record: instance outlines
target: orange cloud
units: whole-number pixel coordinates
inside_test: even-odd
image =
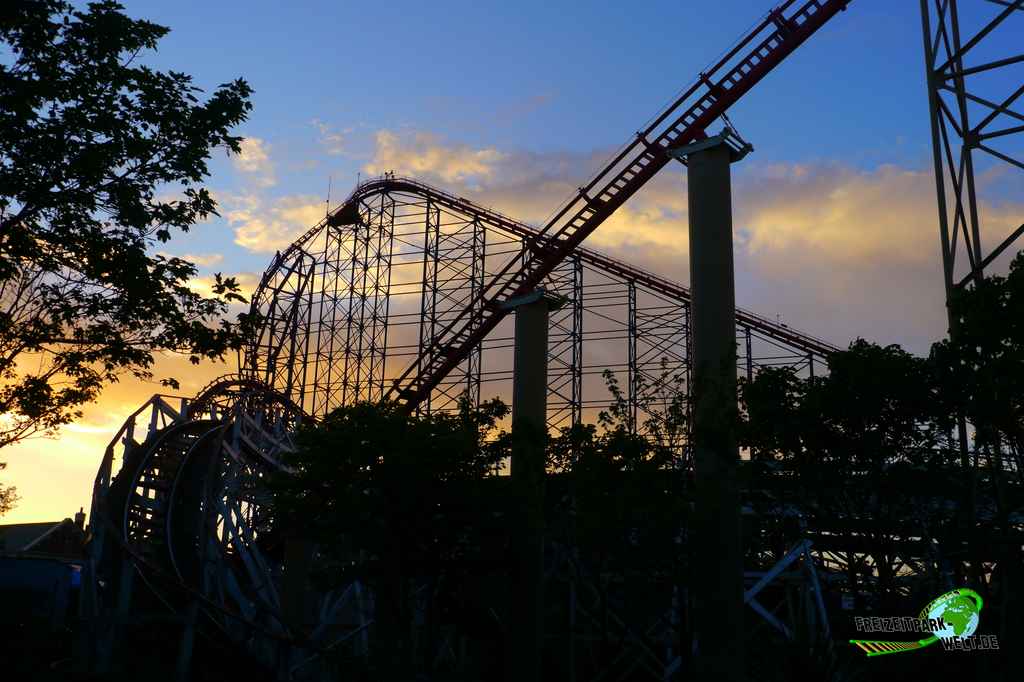
[[[251,195],[230,198],[226,201],[231,207],[225,213],[225,217],[235,230],[235,243],[251,251],[259,253],[271,253],[287,248],[297,237],[324,218],[326,205],[319,198],[309,195],[296,195],[280,197],[265,205],[262,200]]]
[[[225,276],[233,277],[239,285],[241,293],[247,300],[250,300],[260,281],[261,275],[258,273],[244,272]],[[205,297],[214,297],[213,287],[215,283],[215,278],[211,276],[202,276],[190,279],[187,284],[188,288],[194,292]],[[248,309],[248,305],[244,305],[244,309]]]
[[[926,352],[930,342],[945,335],[945,321],[933,176],[930,169],[908,169],[886,164],[866,171],[840,163],[760,164],[753,158],[734,168],[733,193],[738,302],[751,309],[844,345],[856,335],[903,344],[918,352]],[[476,175],[438,172],[443,163],[395,164],[395,171],[420,171],[419,176],[484,205],[540,226],[603,165],[608,149],[584,154],[505,152],[489,161]],[[688,231],[685,168],[673,165],[663,171],[587,239],[587,245],[682,282],[688,281]],[[379,134],[377,157],[436,160],[458,158],[468,147],[428,135],[399,136]],[[1024,203],[988,201],[981,206],[985,242],[993,246],[1024,220]]]
[[[381,130],[376,135],[376,148],[373,159],[364,167],[370,174],[380,174],[391,171],[401,174],[435,176],[446,182],[458,182],[489,177],[494,171],[494,166],[504,158],[504,154],[493,148],[474,149],[466,145],[442,145],[434,134],[417,132],[402,136],[387,130]]]
[[[188,261],[199,267],[211,267],[223,262],[223,255],[218,253],[200,254],[194,254],[188,253],[179,257],[184,260]],[[173,255],[165,252],[158,252],[159,255],[170,258]]]

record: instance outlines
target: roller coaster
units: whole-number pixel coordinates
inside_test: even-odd
[[[353,656],[366,656],[374,635],[374,593],[358,580],[314,595],[314,603],[296,618],[285,605],[287,541],[273,528],[273,508],[263,481],[293,448],[296,427],[355,401],[396,400],[419,412],[452,410],[463,395],[475,403],[493,395],[510,395],[512,372],[507,301],[540,287],[560,295],[567,303],[550,317],[547,422],[552,429],[588,421],[604,403],[597,386],[605,368],[621,374],[632,427],[642,430],[646,413],[663,408],[652,389],[667,372],[690,395],[690,293],[688,287],[583,246],[583,241],[671,160],[670,151],[706,137],[708,128],[799,46],[850,4],[848,0],[788,0],[773,9],[636,135],[539,228],[416,180],[389,175],[364,182],[336,209],[272,259],[250,303],[263,322],[241,357],[237,374],[218,379],[191,399],[156,395],[129,417],[105,451],[94,486],[89,559],[83,573],[82,614],[90,624],[89,653],[94,671],[109,670],[133,613],[143,608],[165,613],[180,628],[179,671],[185,677],[196,636],[211,637],[245,652],[283,679],[319,679]],[[679,582],[665,577],[630,587],[626,570],[615,592],[597,568],[585,565],[566,530],[564,509],[551,529],[547,579],[565,587],[570,618],[590,619],[565,636],[571,674],[586,679],[670,679],[688,653],[681,638]],[[939,575],[936,545],[918,529],[887,528],[889,554],[880,557],[867,539],[872,532],[834,519],[803,530],[795,544],[762,547],[749,579],[750,605],[779,636],[792,638],[797,627],[760,601],[799,599],[803,625],[826,651],[829,635],[824,582],[839,580],[860,565],[880,566],[897,575]],[[736,312],[737,373],[751,378],[761,366],[790,366],[807,375],[825,371],[833,345],[745,310]],[[615,656],[587,663],[580,658],[593,644],[598,621],[614,632]],[[451,627],[436,641],[433,657],[460,659],[459,632]],[[1000,15],[1004,21],[1023,2],[1014,2]],[[774,509],[781,525],[787,512]]]

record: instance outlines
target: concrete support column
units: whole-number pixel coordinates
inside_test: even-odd
[[[514,500],[511,540],[513,557],[510,568],[511,588],[511,607],[506,665],[507,679],[514,682],[540,681],[542,669],[543,629],[544,490],[546,423],[548,313],[557,302],[546,296],[542,289],[510,301],[505,306],[515,309],[515,333],[511,472]]]
[[[688,167],[689,238],[693,347],[693,399],[692,446],[696,479],[692,525],[694,541],[692,582],[693,615],[697,644],[697,680],[723,682],[739,682],[744,679],[743,568],[738,471],[735,309],[730,173],[730,165],[736,154],[724,133],[673,153],[685,157]]]

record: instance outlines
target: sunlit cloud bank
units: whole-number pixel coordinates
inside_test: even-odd
[[[223,260],[223,255],[218,253],[200,254],[193,254],[187,253],[182,258],[197,265],[197,266],[209,268],[220,264]]]
[[[333,156],[343,155],[349,152],[348,145],[348,136],[353,133],[354,129],[351,126],[340,130],[318,119],[313,119],[311,122],[318,132],[318,136],[317,140],[327,154]]]
[[[240,152],[232,157],[233,164],[236,169],[244,174],[259,187],[266,188],[276,185],[275,168],[270,156],[270,147],[263,139],[256,137],[245,137],[240,144]]]
[[[842,163],[762,164],[753,157],[734,168],[733,193],[738,302],[754,311],[843,345],[859,335],[885,343],[900,343],[919,353],[946,331],[932,170],[882,165],[865,171]],[[541,224],[601,167],[612,151],[532,153],[477,149],[422,133],[381,131],[375,156],[364,170],[412,175],[528,222]],[[589,237],[585,244],[682,282],[688,281],[688,231],[685,168],[670,165]],[[982,203],[982,217],[989,230],[985,241],[994,243],[1024,220],[1024,203],[1005,200]]]
[[[240,293],[248,302],[259,285],[261,274],[249,272],[231,274],[239,286]],[[211,276],[200,276],[189,280],[188,287],[196,293],[205,297],[211,297],[215,296],[213,289],[215,284],[215,278]],[[248,304],[233,303],[232,306],[248,309]]]
[[[199,254],[188,253],[178,256],[182,259],[188,261],[201,268],[211,268],[223,262],[223,255],[219,253],[201,253]],[[160,250],[157,255],[169,258],[174,255]]]
[[[387,130],[380,130],[375,135],[376,147],[374,158],[364,167],[368,173],[377,174],[399,169],[405,174],[416,175],[433,175],[448,183],[472,182],[490,177],[497,166],[506,156],[493,148],[475,149],[467,145],[444,145],[431,133],[417,132],[402,136]]]
[[[226,208],[224,215],[228,222],[234,229],[235,243],[255,253],[272,253],[285,248],[304,232],[324,218],[325,206],[322,200],[313,195],[291,195],[268,200],[252,194],[225,197],[223,201]]]

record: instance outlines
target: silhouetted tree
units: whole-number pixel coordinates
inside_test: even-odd
[[[215,147],[238,153],[240,138],[228,133],[248,116],[250,88],[242,79],[221,86],[204,102],[188,74],[157,71],[135,62],[139,54],[155,47],[168,28],[127,17],[115,2],[96,2],[80,10],[61,0],[12,1],[0,13],[0,415],[0,448],[38,432],[50,432],[79,415],[79,406],[95,399],[103,386],[126,373],[149,379],[156,352],[182,351],[193,361],[218,357],[240,345],[245,315],[238,322],[218,321],[230,301],[242,301],[236,281],[216,275],[210,298],[187,287],[197,268],[185,260],[154,254],[150,248],[215,213],[215,202],[202,183],[208,174],[207,161]]]
[[[995,451],[1001,448],[1021,463],[1024,452],[1024,252],[1013,259],[1007,276],[990,276],[970,288],[956,291],[949,302],[958,328],[952,337],[932,345],[931,357],[951,421],[958,414],[965,415],[974,428],[977,447],[987,451]]]
[[[939,416],[936,408],[937,388],[928,362],[892,345],[884,347],[859,339],[846,350],[834,353],[828,360],[828,374],[800,379],[793,367],[762,368],[752,381],[741,380],[740,393],[746,417],[743,432],[746,445],[753,448],[756,460],[790,462],[808,470],[820,467],[842,478],[873,476],[900,462],[919,464],[931,460],[940,442],[934,430],[928,428]]]
[[[601,374],[611,398],[607,407],[599,412],[597,424],[580,424],[562,429],[558,437],[550,442],[548,450],[548,464],[550,469],[571,471],[585,454],[591,458],[604,458],[615,470],[658,469],[680,463],[688,432],[685,380],[682,375],[671,372],[666,359],[662,358],[658,375],[651,379],[641,375],[635,379],[633,402],[623,390],[615,373],[606,369]]]
[[[497,399],[473,408],[464,400],[457,412],[410,416],[397,404],[360,403],[337,408],[320,422],[300,428],[297,450],[286,462],[292,471],[278,475],[271,483],[275,501],[276,521],[284,533],[302,535],[317,544],[320,568],[315,578],[326,588],[360,578],[376,589],[376,642],[383,643],[376,660],[384,679],[398,678],[412,662],[408,623],[412,612],[412,580],[428,583],[430,594],[457,593],[462,587],[459,575],[481,545],[482,490],[477,485],[509,455],[507,434],[498,433],[496,425],[509,409]]]
[[[663,360],[659,374],[650,380],[640,379],[634,387],[636,412],[613,372],[607,370],[602,374],[611,399],[607,408],[599,412],[597,424],[580,424],[563,428],[548,446],[549,467],[567,476],[572,541],[582,561],[581,569],[596,576],[642,570],[655,579],[667,579],[683,570],[684,553],[690,549],[681,544],[680,529],[685,526],[689,505],[683,494],[686,483],[683,462],[687,431],[686,391],[682,376],[672,373]]]
[[[847,350],[834,353],[828,360],[829,372],[823,376],[801,378],[793,368],[763,368],[751,381],[741,380],[740,393],[744,416],[741,431],[743,444],[751,450],[754,469],[753,487],[775,490],[776,512],[799,510],[812,527],[862,533],[877,562],[879,589],[883,595],[891,592],[889,536],[875,529],[908,527],[927,531],[932,525],[946,521],[943,512],[921,502],[922,497],[945,491],[954,499],[941,466],[950,462],[954,453],[948,431],[940,427],[944,418],[934,374],[928,362],[893,345],[884,347],[858,339]],[[856,591],[859,570],[854,555],[849,555],[851,584]]]
[[[15,487],[0,485],[0,517],[12,510],[19,498]],[[0,472],[7,467],[5,463],[0,462]]]
[[[975,513],[985,505],[974,503],[976,494],[992,501],[994,512],[994,532],[1002,536],[998,551],[999,557],[989,586],[1001,615],[1000,640],[1017,641],[1024,635],[1024,625],[1016,615],[1024,608],[1024,562],[1019,539],[1020,515],[1024,505],[1024,329],[1024,255],[1024,251],[1013,258],[1007,276],[989,276],[969,288],[956,291],[949,301],[957,329],[949,338],[933,345],[930,356],[943,397],[944,428],[952,432],[958,414],[967,418],[973,438],[969,474],[962,476],[969,487],[969,505]],[[1024,651],[1011,647],[1008,669],[1019,669],[1024,663]],[[973,528],[978,519],[968,519]]]

